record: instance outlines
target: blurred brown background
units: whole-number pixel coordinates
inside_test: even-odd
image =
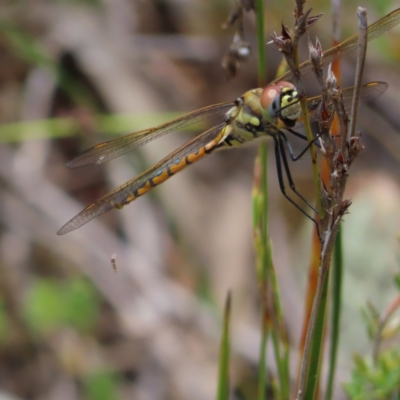
[[[228,289],[233,293],[232,335],[233,339],[232,386],[239,386],[256,365],[259,345],[257,284],[255,279],[251,221],[252,168],[258,146],[215,154],[181,173],[121,211],[112,211],[65,236],[57,236],[56,231],[82,208],[150,166],[193,136],[195,131],[173,133],[109,164],[72,170],[65,168],[65,162],[90,146],[113,137],[165,121],[179,114],[218,102],[233,100],[257,84],[255,54],[239,70],[236,79],[227,82],[220,65],[235,30],[220,28],[233,6],[233,0],[208,1],[200,0],[141,0],[0,1],[0,144],[0,397],[27,399],[209,399],[215,397],[221,312]],[[398,267],[395,261],[400,218],[399,157],[400,28],[395,28],[369,46],[364,81],[379,80],[389,82],[389,89],[380,99],[361,108],[359,124],[366,148],[352,170],[347,194],[354,201],[344,225],[346,275],[339,380],[345,380],[351,364],[351,352],[369,350],[359,308],[369,300],[382,309],[394,291],[391,277]],[[285,313],[293,348],[293,371],[296,366],[296,352],[302,321],[304,292],[312,225],[280,195],[272,151],[270,159],[270,233]],[[372,23],[400,5],[395,1],[345,1],[341,19],[343,39],[356,32],[356,7],[365,6]],[[266,2],[266,33],[279,32],[281,19],[291,27],[294,1]],[[314,14],[325,12],[325,16],[309,33],[320,38],[324,49],[331,47],[330,1],[307,1]],[[307,155],[291,169],[300,191],[312,200],[313,188],[310,164]],[[282,56],[269,44],[268,49],[268,78],[273,79]],[[350,56],[343,60],[343,87],[352,85],[355,58]],[[245,17],[246,37],[255,49],[254,17],[251,12]],[[315,81],[309,76],[310,93],[316,93]],[[113,270],[110,259],[115,253],[118,273]]]

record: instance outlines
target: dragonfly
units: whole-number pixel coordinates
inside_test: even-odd
[[[62,235],[79,228],[95,218],[113,209],[119,209],[141,196],[192,164],[219,150],[238,147],[259,138],[273,138],[279,186],[282,193],[289,201],[311,220],[316,221],[286,193],[283,175],[285,173],[291,190],[315,212],[315,208],[297,191],[290,172],[286,150],[293,161],[298,160],[315,140],[308,144],[300,154],[295,155],[285,132],[289,132],[306,141],[306,136],[293,129],[301,115],[300,99],[296,89],[292,83],[285,81],[290,75],[288,71],[263,88],[249,90],[233,102],[220,103],[202,108],[160,125],[133,133],[96,145],[67,163],[67,166],[73,168],[91,164],[101,164],[109,161],[169,133],[212,117],[222,116],[221,121],[174,151],[152,167],[125,183],[87,207],[63,226],[56,234]],[[400,23],[400,7],[368,27],[368,41],[372,40]],[[357,49],[358,36],[354,35],[345,41],[323,53],[323,59],[326,64]],[[383,82],[371,82],[362,87],[362,100],[369,100],[378,96],[386,90],[387,84]],[[321,102],[321,95],[307,100],[308,107],[311,116]],[[309,60],[301,64],[299,68],[302,74],[312,69]],[[344,99],[351,99],[353,92],[353,88],[342,89]]]

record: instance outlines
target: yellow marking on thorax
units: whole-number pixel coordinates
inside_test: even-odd
[[[244,94],[236,107],[230,110],[230,116],[233,117],[230,125],[228,125],[232,134],[228,143],[227,146],[237,147],[243,145],[244,142],[252,141],[255,137],[254,133],[249,130],[248,126],[256,128],[260,126],[262,117],[260,99],[261,89],[255,89],[245,92]]]
[[[260,126],[260,120],[259,120],[262,116],[262,112],[260,103],[260,99],[261,89],[254,89],[245,93],[242,97],[244,106],[241,107],[238,117],[239,118],[239,122],[243,124],[243,125],[250,124],[254,126]],[[250,109],[251,113],[248,112]]]

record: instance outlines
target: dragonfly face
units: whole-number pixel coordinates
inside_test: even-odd
[[[223,141],[219,144],[218,148],[231,147],[236,147],[260,137],[275,134],[282,128],[290,128],[294,126],[301,114],[301,108],[299,102],[299,98],[296,89],[292,83],[282,81],[275,84],[267,86],[263,89],[259,88],[251,90],[246,93],[236,100],[235,105],[227,112],[225,117],[226,127],[226,136]]]
[[[284,171],[291,189],[298,197],[312,208],[302,195],[296,191],[289,169],[285,149],[289,152],[290,158],[295,162],[299,157],[295,156],[282,129],[286,129],[300,138],[305,139],[303,134],[291,130],[300,116],[300,108],[298,94],[293,84],[283,81],[290,75],[289,71],[265,88],[251,89],[234,102],[222,103],[203,108],[161,125],[130,134],[95,146],[68,163],[69,168],[92,164],[100,164],[111,160],[168,133],[203,120],[212,116],[224,116],[223,121],[182,146],[155,165],[135,178],[122,185],[86,208],[64,225],[57,233],[61,235],[81,227],[92,219],[114,208],[120,208],[152,189],[191,164],[200,160],[215,150],[241,145],[261,136],[271,136],[274,142],[277,168],[280,188],[285,197],[310,218],[313,219],[286,194],[282,176]],[[400,23],[400,10],[399,8],[368,27],[368,41],[377,37]],[[323,53],[323,58],[327,64],[333,60],[356,49],[359,38],[355,35]],[[387,84],[380,82],[374,82],[364,86],[360,98],[367,100],[378,96],[386,90]],[[308,99],[309,111],[316,110],[321,98]],[[309,60],[299,66],[300,73],[305,73],[312,68]],[[353,93],[352,87],[342,90],[343,97],[351,97]]]
[[[263,116],[271,122],[272,124],[277,125],[278,118],[281,119],[286,127],[294,127],[301,114],[301,108],[299,103],[299,99],[297,91],[294,85],[289,82],[281,81],[274,85],[270,85],[264,88],[261,94],[260,100],[260,104],[263,112]]]

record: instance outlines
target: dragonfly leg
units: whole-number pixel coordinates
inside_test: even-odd
[[[280,189],[285,198],[297,208],[301,212],[315,224],[318,232],[319,232],[318,222],[287,195],[284,183],[282,171],[282,159],[283,161],[285,170],[290,186],[295,193],[312,209],[316,212],[315,208],[311,206],[307,200],[299,193],[298,193],[296,189],[290,173],[283,145],[278,136],[276,135],[272,135],[274,142],[274,147],[276,163],[278,178]]]
[[[317,145],[317,147],[321,147],[320,146],[316,141],[320,136],[321,135],[318,135],[310,142],[307,145],[298,155],[295,155],[291,145],[285,134],[281,131],[280,131],[276,134],[284,141],[289,153],[290,157],[292,161],[296,161],[300,159],[305,153],[313,144]],[[302,135],[297,132],[296,132],[296,136],[301,137],[303,138],[301,139],[307,140],[307,138],[303,135]],[[289,132],[294,133],[295,131],[291,131]]]
[[[303,140],[308,141],[308,140],[307,136],[296,131],[290,128],[284,128],[292,134],[302,139]],[[320,134],[319,134],[312,140],[311,144],[315,144],[318,148],[321,148],[320,144],[317,141],[317,140],[320,136]],[[310,146],[310,144],[307,148],[306,146],[306,151]]]
[[[299,193],[296,188],[293,180],[291,174],[286,155],[284,145],[284,141],[283,143],[282,138],[278,133],[277,138],[277,142],[282,158],[283,163],[288,181],[290,187],[296,195],[306,203],[313,211],[317,213],[317,211],[304,197],[304,196]],[[283,134],[282,136],[287,140],[287,139]],[[289,143],[288,140],[287,143]]]

